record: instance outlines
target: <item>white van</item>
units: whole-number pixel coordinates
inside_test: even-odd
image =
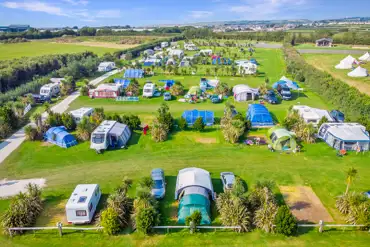
[[[60,92],[60,84],[58,83],[50,83],[41,87],[40,91],[40,95],[47,97],[57,97]]]
[[[90,223],[94,215],[101,196],[100,188],[98,184],[80,184],[75,187],[73,192],[66,205],[66,215],[68,223],[73,224],[83,224]]]
[[[154,94],[156,90],[156,87],[154,83],[146,83],[143,88],[143,97],[153,97]]]

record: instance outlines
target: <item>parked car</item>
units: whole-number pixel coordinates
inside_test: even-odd
[[[50,102],[49,103],[51,102],[51,98],[48,96],[37,94],[32,94],[32,96],[36,104],[42,104],[46,102]]]
[[[217,95],[212,95],[210,98],[212,103],[217,104],[215,103],[220,103],[221,101],[219,96]]]
[[[263,99],[271,104],[277,104],[278,102],[275,92],[272,90],[268,90],[266,94],[263,97]]]
[[[233,184],[235,183],[235,177],[234,173],[230,172],[221,172],[221,180],[223,184],[223,188],[224,192],[233,188]]]
[[[171,92],[165,92],[163,95],[164,100],[166,101],[170,101],[172,97],[170,93]]]
[[[290,100],[292,98],[292,94],[290,88],[284,85],[279,85],[277,89],[278,92],[280,96],[283,100]]]
[[[165,178],[163,169],[158,168],[151,170],[151,177],[153,181],[153,186],[151,192],[153,196],[157,199],[162,199],[165,195]]]
[[[364,192],[364,195],[368,198],[370,199],[370,191],[366,191],[368,192]]]
[[[333,110],[330,112],[330,116],[337,122],[344,122],[345,118],[345,115],[341,112],[338,110]]]

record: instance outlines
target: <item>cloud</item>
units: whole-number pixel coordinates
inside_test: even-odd
[[[63,16],[68,16],[68,14],[59,7],[54,6],[47,3],[42,2],[38,1],[29,1],[19,2],[8,1],[1,3],[1,5],[7,8],[15,9],[19,9],[36,12],[42,12],[47,13],[52,15]]]
[[[74,6],[81,5],[85,6],[90,3],[88,2],[90,1],[84,0],[62,0],[62,1],[70,4]]]
[[[213,15],[213,12],[209,11],[189,11],[189,17],[195,19],[202,19],[207,18]]]
[[[110,19],[115,18],[119,18],[121,17],[121,13],[120,10],[108,9],[104,10],[101,10],[96,13],[95,18]]]

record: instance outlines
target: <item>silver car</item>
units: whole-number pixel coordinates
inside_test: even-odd
[[[221,180],[223,184],[223,189],[225,193],[228,190],[232,189],[235,182],[235,177],[234,173],[230,172],[221,172]]]
[[[153,181],[153,186],[151,192],[153,196],[157,199],[162,199],[165,195],[165,187],[166,183],[165,182],[165,178],[163,169],[158,168],[151,170],[151,177]]]

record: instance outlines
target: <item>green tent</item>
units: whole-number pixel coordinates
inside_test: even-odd
[[[199,86],[193,86],[189,89],[188,94],[189,95],[194,95],[199,96],[201,94],[201,90]]]
[[[279,151],[291,151],[295,149],[297,144],[296,143],[295,133],[291,132],[284,128],[276,126],[276,127],[271,128],[268,132],[268,136],[271,142],[272,148]]]
[[[182,197],[179,204],[178,217],[178,223],[181,224],[185,224],[185,221],[186,217],[190,216],[194,211],[200,211],[202,216],[201,225],[208,224],[212,223],[211,222],[210,215],[210,203],[209,199],[199,194],[190,194]]]

